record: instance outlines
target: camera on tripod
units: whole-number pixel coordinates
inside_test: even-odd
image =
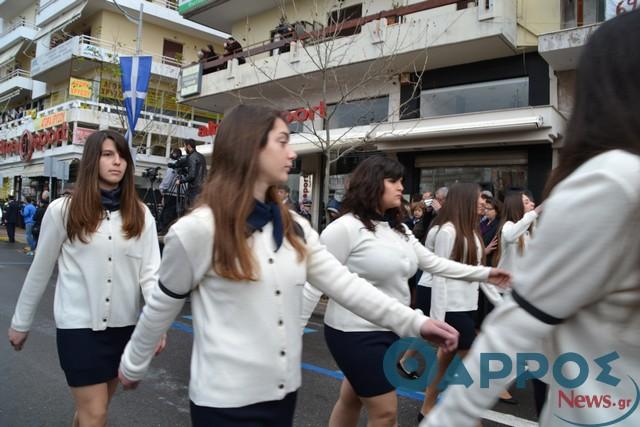
[[[147,178],[152,182],[158,179],[158,172],[160,168],[161,167],[152,167],[151,168],[147,168],[142,172],[142,176],[143,178]]]
[[[166,165],[170,168],[175,169],[176,174],[180,177],[184,177],[188,175],[188,167],[189,169],[188,160],[188,156],[182,156],[172,162],[170,162]]]

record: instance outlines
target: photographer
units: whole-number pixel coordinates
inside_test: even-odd
[[[179,179],[176,181],[177,185],[187,183],[188,187],[186,195],[187,197],[187,207],[191,207],[200,192],[207,173],[206,165],[206,161],[203,155],[196,151],[196,142],[192,139],[188,139],[185,144],[187,155],[187,175],[183,179]]]
[[[179,184],[179,180],[187,174],[187,157],[182,157],[182,152],[178,147],[171,151],[170,158],[174,161],[168,164],[168,168],[162,181],[159,187],[163,197],[163,208],[159,222],[161,235],[165,233],[170,225],[184,212],[184,201],[187,185],[185,184]]]

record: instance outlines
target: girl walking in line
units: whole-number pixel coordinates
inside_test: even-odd
[[[155,221],[149,210],[139,199],[135,190],[134,167],[126,140],[114,131],[97,131],[87,139],[80,164],[76,189],[73,196],[57,199],[49,205],[42,222],[37,252],[25,280],[9,330],[9,340],[17,352],[22,349],[32,325],[38,304],[45,290],[56,264],[58,268],[54,305],[57,347],[60,362],[75,402],[74,426],[106,426],[109,401],[116,389],[119,359],[138,319],[141,290],[147,303],[152,289],[156,284],[160,258]],[[153,348],[159,353],[164,347],[164,338],[158,335]]]
[[[354,312],[403,336],[422,336],[452,350],[457,344],[457,333],[443,322],[432,321],[376,289],[340,264],[324,247],[307,220],[289,211],[278,196],[278,185],[286,181],[296,155],[289,145],[289,129],[280,112],[262,106],[240,105],[225,115],[217,133],[210,174],[196,208],[173,225],[166,236],[159,284],[145,308],[121,361],[121,382],[130,389],[141,380],[151,361],[155,343],[167,329],[182,307],[187,295],[191,295],[194,334],[189,391],[192,426],[263,426],[276,427],[292,425],[297,392],[301,384],[302,336],[300,326],[303,286],[307,280]]]
[[[351,271],[366,279],[383,292],[404,304],[409,305],[410,297],[407,281],[419,268],[427,272],[467,281],[493,281],[498,284],[508,275],[498,270],[487,267],[466,265],[437,256],[425,248],[404,224],[402,214],[403,166],[395,160],[375,155],[360,163],[351,176],[349,188],[342,205],[342,216],[330,224],[322,233],[321,241],[333,255]],[[388,348],[399,339],[398,335],[384,327],[372,323],[332,298],[328,304],[324,320],[325,339],[333,356],[346,378],[342,383],[339,397],[331,414],[329,425],[337,427],[357,425],[362,407],[366,407],[369,426],[394,426],[397,422],[397,400],[395,388],[386,378],[383,368],[384,355]],[[305,286],[303,322],[309,317],[323,292],[310,285]]]

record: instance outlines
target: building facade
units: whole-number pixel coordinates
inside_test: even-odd
[[[141,191],[149,186],[148,180],[142,176],[145,168],[165,167],[170,149],[181,145],[185,139],[192,138],[204,144],[211,143],[211,138],[198,136],[198,128],[210,120],[218,121],[218,115],[176,103],[177,81],[181,67],[198,60],[197,53],[208,45],[219,48],[226,34],[184,19],[177,13],[177,4],[169,0],[140,1],[136,0],[46,0],[34,1],[0,0],[0,179],[0,200],[8,194],[37,195],[50,185],[54,195],[61,193],[65,181],[73,180],[74,168],[82,154],[84,140],[94,131],[100,129],[127,130],[126,115],[123,108],[119,66],[119,56],[136,54],[137,26],[124,15],[137,19],[142,4],[143,18],[140,54],[153,56],[152,75],[143,111],[137,126],[134,143],[137,149],[136,170],[137,184]]]
[[[559,64],[568,60],[564,44],[576,42],[572,34],[562,34],[570,25],[588,31],[605,18],[605,0],[488,0],[466,1],[436,0],[348,0],[331,2],[314,0],[284,2],[277,8],[268,2],[195,0],[182,0],[178,9],[186,19],[231,33],[244,47],[235,56],[183,69],[180,101],[184,104],[220,113],[240,102],[260,102],[291,111],[292,142],[300,157],[299,174],[289,180],[300,197],[313,197],[316,214],[322,196],[342,190],[347,175],[362,158],[376,152],[395,157],[406,166],[405,186],[407,195],[430,191],[458,181],[475,181],[498,195],[514,187],[531,189],[535,198],[541,197],[544,184],[560,148],[571,101],[573,75]],[[317,178],[330,173],[328,189]],[[555,37],[564,41],[555,43],[544,41]]]

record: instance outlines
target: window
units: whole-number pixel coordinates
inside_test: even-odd
[[[175,65],[175,62],[181,63],[183,56],[183,45],[179,43],[168,40],[165,39],[163,45],[163,57],[163,62]],[[171,59],[177,60],[172,62]]]
[[[343,37],[352,35],[360,32],[360,25],[348,28],[342,28],[342,24],[350,20],[357,19],[362,17],[362,3],[347,7],[342,7],[330,13],[328,17],[328,26],[338,25],[334,33],[336,37]]]
[[[343,128],[370,124],[375,123],[384,122],[388,120],[388,110],[389,100],[388,96],[378,98],[359,100],[336,105],[329,105],[327,113],[332,116],[329,124],[330,128]]]
[[[529,77],[502,80],[427,90],[422,92],[420,99],[420,114],[422,118],[466,113],[525,107],[529,105]]]
[[[510,166],[474,167],[454,167],[424,168],[420,169],[420,193],[427,191],[435,192],[438,188],[445,186],[449,187],[456,182],[474,182],[480,184],[483,189],[487,189],[497,196],[502,195],[511,188],[523,188],[527,187],[527,169],[526,165],[514,165]]]

